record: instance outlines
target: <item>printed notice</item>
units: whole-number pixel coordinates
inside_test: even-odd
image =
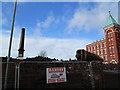
[[[57,67],[55,68],[46,68],[47,82],[48,83],[55,83],[62,82],[66,82],[66,68],[64,67]]]

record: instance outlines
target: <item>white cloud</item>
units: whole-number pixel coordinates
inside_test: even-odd
[[[10,40],[9,36],[10,38],[10,32],[12,31],[8,30],[2,30],[2,33],[0,33],[0,39],[1,37],[0,42],[3,44],[0,45],[0,49],[3,49],[1,50],[0,51],[2,51],[1,54],[2,52],[1,56],[7,56],[8,54],[9,38]],[[20,36],[20,30],[21,32],[20,27],[15,27],[14,30],[13,36],[12,45],[13,47],[11,49],[11,54],[14,56],[16,56],[15,52],[16,53],[17,52],[19,39],[18,39]],[[3,33],[4,33],[4,34],[3,35]]]
[[[1,21],[0,25],[4,25],[7,24],[7,18],[2,18],[2,23]]]
[[[2,10],[0,12],[1,13],[0,16],[0,26],[7,24],[7,18],[5,18],[2,12]],[[2,9],[2,3],[0,3],[0,8]]]
[[[51,24],[52,26],[54,22],[55,25],[55,21],[56,21],[54,16],[53,13],[50,13],[48,17],[47,17],[42,21],[41,21],[38,19],[36,24],[34,28],[34,31],[32,35],[36,37],[41,37],[42,35],[41,31],[47,28],[50,28]],[[33,28],[32,27],[32,29],[33,29]]]
[[[84,40],[68,39],[63,39],[47,38],[36,38],[32,37],[30,38],[26,37],[25,42],[25,56],[28,57],[33,57],[38,55],[40,51],[45,50],[47,52],[47,56],[51,58],[66,59],[73,58],[71,59],[75,58],[75,54],[76,50],[80,48],[84,48],[85,50],[85,45],[89,43],[90,42],[92,41],[90,40]],[[0,44],[0,47],[2,47],[2,56],[7,56],[8,46],[9,40],[9,36],[7,35],[1,35],[0,33],[0,38],[2,38],[2,39],[1,43],[2,41],[2,45],[2,46]],[[19,44],[19,38],[21,37],[14,37],[13,40],[12,49],[11,56],[13,57],[17,57],[18,50]]]
[[[7,30],[2,31],[7,34],[10,34],[10,32],[11,31]]]
[[[55,17],[53,12],[48,13],[50,14],[45,18],[46,19],[42,21],[36,20],[38,21],[36,26],[38,27],[45,28],[49,28],[53,23],[55,23],[53,24],[58,23],[58,18]]]
[[[74,31],[75,28],[77,28],[77,30],[84,30],[89,31],[95,29],[100,30],[100,34],[102,30],[102,29],[104,26],[107,19],[109,15],[108,16],[108,11],[111,11],[112,17],[113,15],[116,19],[117,17],[117,8],[118,10],[117,5],[119,3],[99,3],[98,6],[97,6],[90,10],[87,9],[91,7],[90,5],[90,7],[84,6],[83,5],[78,7],[77,9],[73,15],[73,16],[68,22],[68,24],[67,29],[69,33],[73,31]]]
[[[0,55],[2,55],[2,44],[0,44]],[[2,37],[0,34],[0,43],[2,43]],[[0,33],[1,34],[1,30]]]
[[[37,22],[39,23],[36,23],[36,25],[34,29],[34,31],[32,35],[33,37],[37,37],[42,36],[41,29],[41,23]]]
[[[22,27],[18,26],[15,26],[13,30],[13,37],[16,37],[14,38],[19,37],[20,37],[20,35]],[[2,28],[2,33],[5,35],[10,35],[11,31],[11,27],[8,31],[8,29],[6,30]]]
[[[49,15],[43,23],[42,21],[42,26],[43,28],[47,28],[53,23],[55,23],[55,18],[52,12],[50,15],[50,17]]]
[[[52,25],[54,24],[54,25],[58,23],[59,23],[59,19],[57,17],[56,19],[53,13],[54,12],[50,12],[49,16],[48,17],[47,16],[45,20],[41,21],[37,20],[36,27],[35,25],[34,31],[32,35],[35,37],[41,37],[42,35],[41,31],[46,29],[47,28],[51,28]]]
[[[84,48],[85,50],[85,45],[89,42],[91,41],[89,40],[83,40],[67,39],[63,39],[47,38],[36,38],[38,39],[34,38],[26,38],[26,56],[34,56],[38,55],[39,52],[43,50],[45,50],[47,52],[47,56],[51,58],[65,59],[74,58],[75,58],[75,54],[76,50],[80,48]]]

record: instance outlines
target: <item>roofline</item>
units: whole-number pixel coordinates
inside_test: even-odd
[[[88,46],[92,44],[99,43],[97,42],[104,41],[106,39],[104,38],[97,40],[92,42],[92,43],[85,45]]]
[[[105,29],[115,26],[118,27],[120,27],[120,25],[118,24],[111,24],[102,28]]]

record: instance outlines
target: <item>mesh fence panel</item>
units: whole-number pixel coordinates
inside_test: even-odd
[[[0,78],[1,80],[0,81],[3,81],[1,83],[3,89],[4,87],[5,78],[6,70],[6,66],[8,63],[8,71],[6,79],[7,78],[6,84],[7,82],[6,87],[7,88],[12,88],[14,90],[15,86],[15,63],[11,62],[7,63],[8,62],[0,62],[0,66],[2,67],[2,71],[0,73],[1,74]]]
[[[120,67],[119,64],[115,65],[116,64],[110,64],[106,65],[99,62],[70,62],[72,61],[66,62],[38,62],[24,61],[26,62],[21,62],[18,66],[20,65],[20,68],[16,68],[19,70],[20,70],[20,72],[16,74],[16,72],[15,71],[16,67],[15,63],[10,62],[9,64],[8,62],[8,67],[7,84],[7,88],[11,88],[14,90],[15,86],[15,82],[18,80],[15,81],[15,75],[17,75],[19,76],[19,84],[17,81],[17,85],[18,85],[20,89],[27,88],[37,88],[35,89],[44,88],[82,88],[86,89],[91,88],[98,88],[96,89],[105,88],[119,88],[119,76],[120,78],[119,67]],[[46,68],[58,68],[60,67],[65,67],[66,69],[66,76],[67,80],[66,82],[50,83],[49,84],[47,83],[46,74]],[[2,67],[2,69],[0,73],[0,77],[1,81],[0,83],[2,88],[4,87],[5,76],[5,72],[7,63],[5,62],[0,62],[0,67]]]
[[[105,82],[104,79],[105,81],[105,76],[103,71],[104,69],[103,64],[100,62],[92,62],[91,66],[92,65],[93,76],[95,87],[96,88],[105,88]]]
[[[48,63],[32,62],[25,62],[20,64],[20,88],[39,88],[37,89],[42,88],[91,88],[91,83],[89,75],[89,72],[88,63],[84,62],[71,62],[63,63],[65,62],[59,63],[61,62],[57,63]],[[52,67],[66,67],[66,70],[67,82],[57,83],[53,83],[47,84],[46,81],[46,68],[50,68]]]
[[[119,72],[120,68],[119,70],[120,64],[103,64],[99,62],[92,62],[92,66],[93,76],[95,84],[95,87],[98,88],[120,88],[119,86],[120,74],[120,70]]]

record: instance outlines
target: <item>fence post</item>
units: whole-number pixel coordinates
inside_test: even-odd
[[[15,84],[15,90],[19,90],[19,78],[20,74],[19,76],[20,72],[19,74],[20,70],[20,63],[22,63],[18,61],[17,60],[16,65],[15,78],[15,82],[16,86]]]
[[[17,64],[15,64],[15,90],[16,90],[16,86],[17,80]]]
[[[19,90],[19,78],[20,74],[19,76],[20,69],[20,65],[18,63],[17,68],[17,90]]]
[[[88,66],[89,66],[90,77],[91,81],[92,88],[95,88],[95,84],[93,76],[94,76],[93,73],[91,61]]]
[[[19,64],[18,62],[17,69],[17,90],[19,90],[19,86],[20,74],[20,67],[21,61]]]

